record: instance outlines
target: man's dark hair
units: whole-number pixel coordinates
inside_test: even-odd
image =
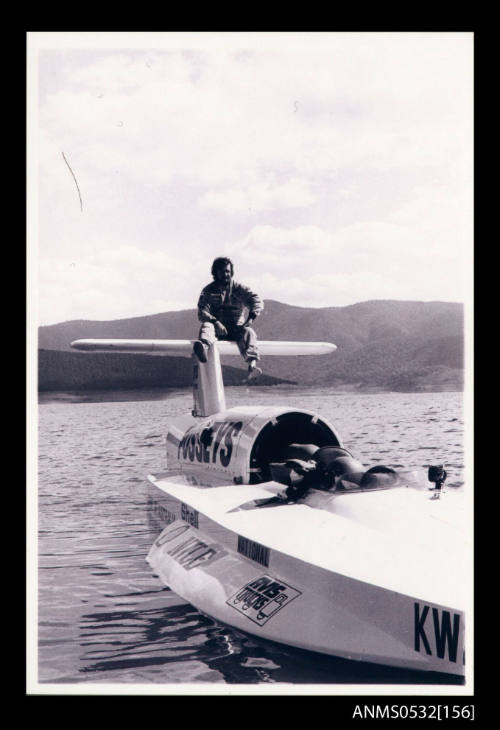
[[[216,272],[220,269],[224,268],[229,264],[231,268],[231,276],[235,275],[234,274],[234,267],[233,263],[230,258],[224,257],[217,257],[213,262],[211,269],[212,276],[215,278]]]

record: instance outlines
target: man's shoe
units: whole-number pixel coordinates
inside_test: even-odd
[[[258,376],[262,374],[262,370],[256,365],[256,361],[257,360],[253,359],[249,361],[248,368],[248,375],[246,381],[247,382],[251,381],[252,380]]]
[[[204,343],[199,340],[194,343],[193,351],[196,356],[201,363],[207,363],[207,358]]]

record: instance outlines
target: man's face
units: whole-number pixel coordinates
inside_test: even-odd
[[[226,285],[230,283],[231,279],[231,266],[229,263],[222,267],[218,268],[215,272],[215,281],[220,285]]]

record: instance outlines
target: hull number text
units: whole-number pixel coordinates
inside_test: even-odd
[[[414,647],[417,652],[424,652],[428,655],[434,655],[441,659],[445,659],[451,662],[457,662],[459,647],[459,641],[462,615],[442,609],[414,603]]]

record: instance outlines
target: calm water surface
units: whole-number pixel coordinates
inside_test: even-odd
[[[144,558],[156,536],[148,526],[146,474],[165,470],[165,435],[171,418],[190,411],[193,399],[189,391],[116,393],[41,395],[39,411],[39,637],[38,678],[40,683],[177,683],[242,684],[273,683],[326,684],[454,682],[447,678],[361,664],[318,655],[255,639],[206,618],[167,588],[152,573]],[[226,388],[227,405],[256,404],[288,404],[318,412],[334,425],[348,448],[368,467],[380,463],[390,466],[424,469],[430,464],[446,462],[448,486],[463,490],[463,401],[460,393],[405,394],[395,393],[371,394],[335,393],[325,389],[253,388]]]

